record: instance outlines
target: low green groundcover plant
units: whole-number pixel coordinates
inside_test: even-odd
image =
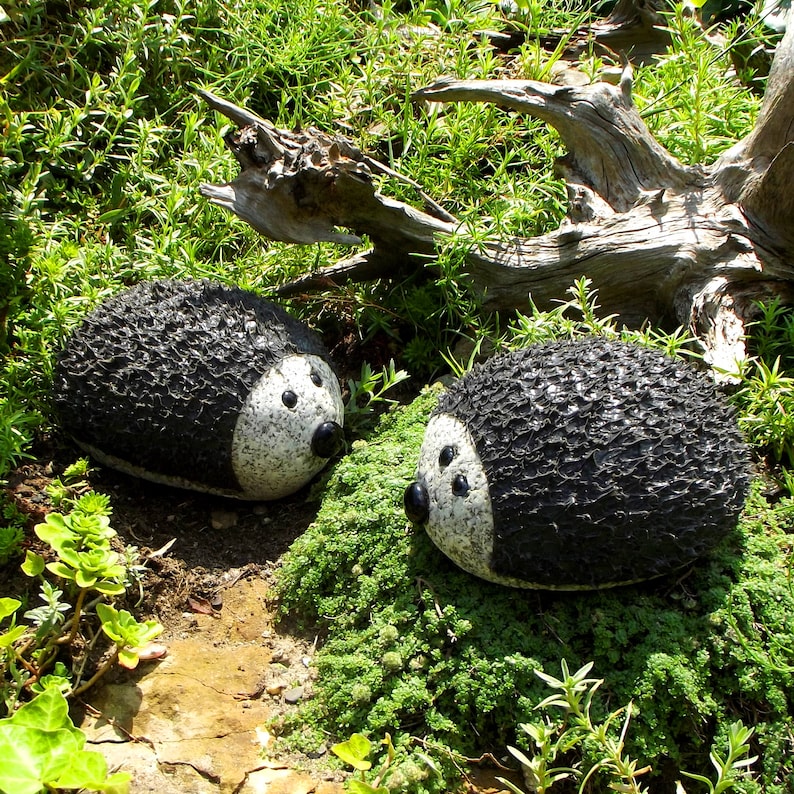
[[[651,767],[644,779],[652,790],[671,791],[684,772],[709,777],[711,748],[726,746],[738,720],[754,729],[748,752],[758,756],[749,778],[738,783],[739,791],[779,794],[792,790],[791,737],[794,726],[794,592],[791,575],[792,501],[770,503],[757,483],[740,523],[714,553],[679,575],[644,584],[593,593],[545,593],[505,588],[476,579],[455,567],[433,545],[424,532],[408,523],[402,511],[402,492],[412,477],[425,424],[437,396],[430,388],[409,405],[387,413],[369,439],[358,441],[332,473],[317,520],[286,554],[277,584],[283,610],[323,633],[324,641],[316,657],[318,673],[315,696],[275,728],[292,746],[312,751],[332,737],[343,740],[358,732],[378,743],[388,732],[398,753],[383,784],[393,791],[450,792],[466,759],[490,750],[501,757],[509,744],[528,750],[527,736],[518,727],[537,720],[536,707],[549,693],[536,671],[556,674],[564,657],[575,670],[591,661],[605,679],[592,718],[599,719],[632,702],[632,721],[625,738],[625,753]],[[597,769],[585,790],[604,790]],[[696,791],[699,783],[686,779],[687,791]]]
[[[538,715],[533,723],[520,724],[520,730],[531,739],[529,755],[514,747],[507,748],[520,765],[529,791],[546,794],[560,781],[576,782],[583,792],[590,780],[599,772],[605,779],[606,789],[632,794],[643,794],[646,790],[642,779],[652,768],[648,765],[642,766],[625,751],[626,738],[633,711],[632,703],[607,715],[603,722],[592,719],[596,692],[605,681],[587,677],[593,665],[592,661],[571,674],[564,658],[561,663],[562,678],[536,671],[537,676],[554,691],[536,706]],[[405,788],[402,782],[397,790],[392,787],[401,775],[392,775],[391,768],[397,756],[389,733],[380,743],[387,749],[379,767],[374,769],[370,757],[376,748],[364,734],[353,733],[350,738],[331,747],[332,753],[355,771],[346,789],[354,794],[385,794]],[[709,755],[715,779],[684,771],[684,776],[705,786],[709,794],[720,794],[733,788],[757,758],[748,756],[748,744],[755,731],[738,721],[730,726],[726,748],[722,753],[715,748]],[[499,781],[515,794],[524,794],[523,790],[507,779],[499,777]],[[438,772],[435,764],[425,753],[415,753],[433,772]],[[564,759],[578,757],[573,766],[559,766]],[[675,794],[687,794],[681,782],[677,781]]]

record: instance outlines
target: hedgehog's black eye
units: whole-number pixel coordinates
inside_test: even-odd
[[[291,409],[295,407],[297,403],[298,399],[297,395],[291,390],[285,390],[282,395],[282,402],[286,407]]]
[[[467,479],[464,475],[459,474],[454,477],[452,483],[452,493],[456,496],[466,496],[470,489]]]
[[[451,446],[445,446],[441,451],[439,457],[439,464],[442,468],[447,466],[451,463],[455,456],[456,452],[455,448]]]
[[[323,381],[321,376],[316,370],[312,370],[310,377],[314,385],[318,387],[322,386]]]

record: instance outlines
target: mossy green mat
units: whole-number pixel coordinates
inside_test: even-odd
[[[476,758],[486,750],[503,756],[505,745],[517,742],[517,725],[538,718],[534,706],[550,693],[533,672],[537,668],[558,676],[562,657],[572,670],[593,660],[592,674],[606,680],[599,693],[602,716],[632,701],[636,711],[626,736],[626,751],[654,768],[647,781],[669,791],[682,769],[708,775],[711,743],[724,740],[729,724],[739,719],[756,730],[751,753],[761,755],[752,768],[759,782],[740,783],[744,791],[786,792],[794,786],[789,759],[794,721],[794,595],[790,565],[792,506],[788,501],[771,506],[755,487],[740,525],[710,557],[673,576],[642,585],[582,594],[547,593],[509,589],[483,582],[461,571],[436,550],[423,531],[408,524],[402,510],[402,493],[413,474],[426,420],[437,396],[428,390],[411,405],[389,412],[366,441],[358,441],[330,475],[317,519],[288,551],[277,583],[283,609],[321,631],[324,639],[316,658],[318,677],[315,695],[283,729],[308,750],[327,731],[338,741],[359,730],[376,741],[389,732],[398,746],[428,750],[444,770],[444,749]],[[453,770],[444,775],[408,775],[405,791],[449,791]]]

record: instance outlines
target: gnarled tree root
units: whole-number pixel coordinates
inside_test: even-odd
[[[581,87],[559,86],[533,81],[475,81],[442,79],[414,94],[416,102],[488,102],[544,120],[558,131],[568,151],[556,164],[569,189],[568,219],[553,233],[526,239],[477,241],[468,248],[464,267],[486,310],[526,308],[529,296],[542,309],[562,297],[575,278],[590,277],[604,312],[617,314],[626,325],[674,323],[686,325],[701,343],[707,361],[718,371],[733,371],[745,356],[744,331],[760,300],[791,298],[794,251],[794,82],[794,29],[792,25],[778,48],[756,129],[709,167],[682,165],[654,139],[631,101],[631,67],[626,66],[619,84],[597,83]],[[424,210],[389,198],[377,192],[374,175],[393,171],[362,153],[349,140],[311,128],[291,133],[204,91],[206,102],[240,127],[226,139],[242,170],[229,185],[201,187],[205,197],[237,214],[270,239],[299,243],[326,241],[356,245],[364,234],[373,242],[370,249],[279,289],[282,295],[326,287],[346,281],[388,277],[422,266],[446,239],[466,240],[464,229],[423,193]]]

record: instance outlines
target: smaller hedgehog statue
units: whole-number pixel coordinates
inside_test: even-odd
[[[637,582],[672,572],[711,550],[736,523],[750,485],[749,454],[732,414],[707,375],[655,351],[625,342],[590,339],[547,343],[495,357],[470,372],[443,394],[429,420],[419,457],[416,481],[407,487],[404,500],[408,519],[425,526],[432,541],[461,568],[487,580],[515,587],[568,590],[598,589]]]
[[[272,500],[295,492],[317,474],[342,445],[343,404],[338,380],[319,337],[279,307],[250,292],[206,281],[165,280],[140,284],[113,297],[88,314],[57,359],[54,376],[54,405],[62,428],[97,461],[130,474],[161,483],[248,500]]]

